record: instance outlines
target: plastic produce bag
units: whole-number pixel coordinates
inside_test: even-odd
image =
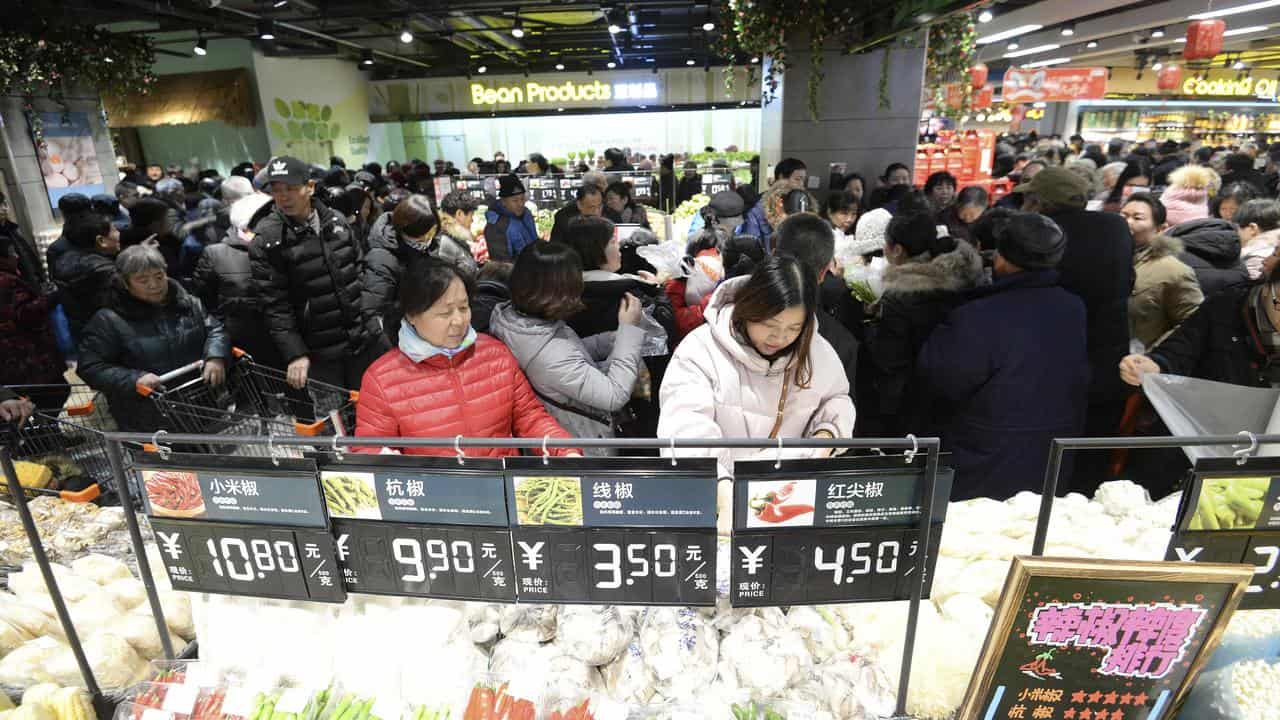
[[[609,606],[567,606],[560,610],[556,643],[565,654],[593,666],[604,665],[613,662],[626,647],[632,636],[632,626],[622,618],[616,608]]]
[[[883,275],[888,263],[883,257],[875,257],[867,264],[849,264],[844,267],[844,280],[859,301],[870,304],[879,300],[884,291]]]
[[[1280,720],[1280,705],[1277,701],[1277,690],[1280,686],[1280,663],[1254,659],[1236,663],[1200,675],[1180,713],[1179,718],[1211,718],[1215,720]]]
[[[721,644],[720,680],[728,685],[739,688],[752,697],[769,697],[779,695],[807,675],[813,664],[813,659],[800,633],[788,626],[780,610],[776,608],[767,608],[759,615],[748,616],[735,625],[725,636]]]
[[[656,274],[660,276],[664,275],[671,278],[683,278],[688,277],[692,267],[687,261],[684,246],[678,243],[661,243],[663,244],[639,246],[636,250],[637,254],[655,268]]]
[[[715,679],[720,642],[718,634],[706,617],[691,608],[660,607],[650,609],[643,622],[639,637],[645,663],[654,674],[658,691],[667,698],[694,697]]]
[[[478,645],[485,645],[497,639],[500,632],[501,606],[493,604],[481,603],[466,603],[466,618],[469,628],[470,638],[472,642]]]
[[[646,663],[639,642],[635,641],[628,644],[623,653],[613,662],[600,669],[610,697],[620,701],[647,704],[654,698],[656,676]]]
[[[803,638],[807,649],[815,662],[823,662],[836,655],[846,652],[850,642],[850,635],[831,609],[820,606],[795,606],[787,614],[787,624]]]
[[[686,282],[685,299],[687,305],[695,306],[701,304],[707,295],[711,294],[724,278],[725,271],[721,257],[716,254],[705,254],[693,259],[693,265]]]
[[[835,717],[841,720],[851,720],[857,718],[886,718],[891,716],[895,708],[896,700],[890,680],[882,666],[866,658],[851,656],[844,656],[827,661],[814,670],[823,692],[827,707]]]
[[[500,629],[503,636],[508,639],[528,641],[547,642],[555,638],[557,630],[558,607],[554,605],[510,605],[503,608],[500,619]]]

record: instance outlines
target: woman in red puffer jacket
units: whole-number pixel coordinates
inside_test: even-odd
[[[422,437],[565,438],[570,436],[548,413],[533,391],[511,352],[500,341],[471,329],[468,292],[464,279],[452,265],[429,257],[407,266],[398,291],[403,312],[397,347],[373,362],[363,377],[357,407],[357,437]],[[469,450],[469,454],[492,457],[519,454],[508,447]],[[453,448],[403,448],[405,454],[452,455]],[[578,450],[551,450],[556,455],[579,455]]]

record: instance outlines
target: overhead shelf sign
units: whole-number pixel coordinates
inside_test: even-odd
[[[530,81],[525,83],[491,85],[475,82],[470,84],[471,105],[476,106],[519,105],[536,105],[550,103],[575,103],[623,100],[631,101],[642,100],[657,100],[661,92],[657,81],[607,83],[599,81],[585,82],[568,81],[558,84],[548,84]]]
[[[1034,69],[1010,67],[1003,76],[1002,101],[1011,103],[1068,101],[1103,98],[1106,94],[1108,75],[1106,68],[1038,68]]]

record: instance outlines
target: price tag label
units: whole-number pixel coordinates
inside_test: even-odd
[[[574,458],[555,459],[547,466],[539,459],[508,458],[507,462],[509,514],[515,526],[511,536],[517,596],[521,602],[712,606],[715,601],[716,538],[715,529],[716,476],[713,459],[682,460],[676,468],[661,460]]]
[[[148,516],[155,518],[228,522],[280,526],[325,528],[327,523],[314,462],[307,460],[281,460],[278,466],[263,458],[228,458],[174,453],[167,461],[149,455],[139,463],[136,471]]]
[[[224,718],[248,718],[252,713],[255,707],[255,692],[247,688],[236,686],[228,689],[222,705],[222,711]]]
[[[170,712],[186,715],[191,714],[199,695],[200,686],[192,684],[184,684],[180,685],[172,685],[167,688],[161,709]]]
[[[504,529],[449,527],[363,521],[334,520],[338,560],[345,585],[351,592],[496,602],[514,602],[516,598],[511,556],[510,530]]]
[[[298,688],[292,688],[283,691],[275,707],[276,712],[291,713],[298,713],[304,710],[312,695],[310,691]]]
[[[320,474],[330,517],[336,518],[458,525],[509,526],[501,462],[473,459],[461,468],[451,460],[451,466],[418,458],[390,457],[374,457],[366,460],[325,463]]]
[[[1196,473],[1181,506],[1175,532],[1166,553],[1166,560],[1205,563],[1242,563],[1254,567],[1254,575],[1240,604],[1241,609],[1280,609],[1280,468],[1274,459],[1253,459],[1244,469],[1234,465],[1234,461],[1204,460],[1197,463]]]
[[[188,591],[300,600],[343,602],[346,596],[334,555],[332,536],[323,531],[277,529],[253,526],[191,521],[173,521],[154,519],[151,524],[166,570],[175,589]]]
[[[704,195],[713,196],[717,193],[732,190],[732,173],[725,171],[713,171],[702,174],[702,191]]]

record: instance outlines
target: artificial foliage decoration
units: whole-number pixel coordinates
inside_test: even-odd
[[[144,34],[126,35],[114,34],[92,26],[38,21],[34,26],[0,32],[0,94],[22,96],[23,109],[38,145],[43,146],[43,125],[34,106],[36,97],[47,96],[67,110],[65,91],[67,87],[82,86],[92,88],[99,93],[122,97],[149,92],[156,79],[150,70],[155,60],[153,41]]]
[[[926,57],[925,87],[932,97],[938,116],[961,117],[968,114],[972,107],[974,92],[970,79],[970,71],[976,60],[977,53],[976,32],[974,21],[969,13],[958,13],[929,26]],[[947,85],[958,85],[958,92],[951,93],[951,99],[959,102],[953,106],[948,104]]]
[[[889,91],[890,65],[890,58],[893,47],[891,43],[884,47],[882,56],[880,76],[878,86],[878,109],[883,110],[891,110],[891,99]]]

